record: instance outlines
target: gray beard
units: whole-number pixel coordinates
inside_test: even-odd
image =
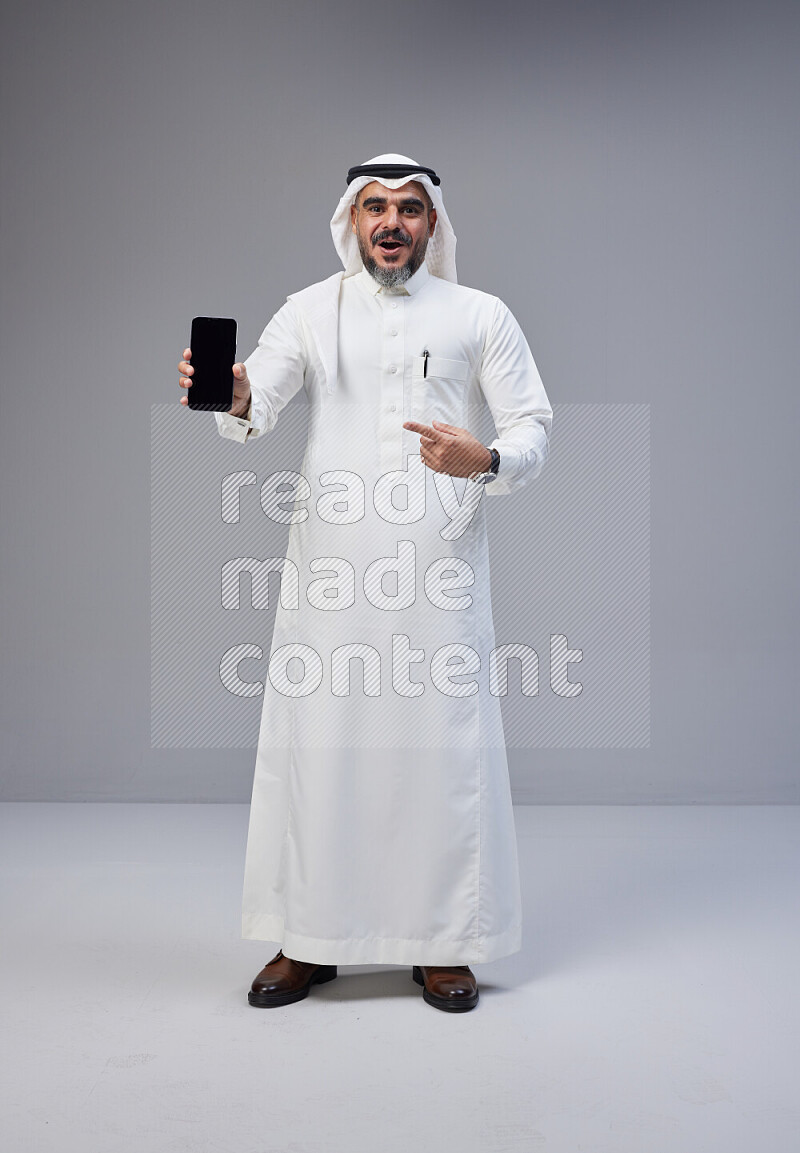
[[[372,255],[370,251],[365,249],[359,238],[359,248],[362,261],[366,270],[382,287],[391,288],[402,286],[410,279],[423,263],[427,246],[427,239],[420,245],[419,249],[411,254],[407,262],[402,266],[387,268],[380,266]]]

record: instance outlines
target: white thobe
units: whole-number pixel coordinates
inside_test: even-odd
[[[220,434],[245,441],[272,431],[285,404],[303,386],[310,404],[308,441],[301,473],[309,487],[298,484],[283,508],[303,510],[290,529],[287,557],[299,575],[299,598],[278,604],[260,727],[246,855],[242,918],[242,937],[279,942],[288,957],[318,963],[471,964],[513,953],[521,947],[521,903],[515,832],[499,699],[490,688],[490,654],[494,646],[484,499],[477,499],[457,536],[446,531],[462,494],[502,495],[522,488],[538,475],[547,457],[552,411],[528,344],[508,308],[496,297],[432,276],[424,263],[401,289],[386,290],[363,271],[351,277],[334,277],[290,298],[272,319],[246,364],[253,394],[247,420],[216,413]],[[473,431],[487,402],[497,430],[498,478],[485,486],[435,473],[420,462],[419,435],[403,428],[404,421],[441,421]],[[389,490],[403,470],[410,487]],[[336,664],[345,645],[356,658]]]

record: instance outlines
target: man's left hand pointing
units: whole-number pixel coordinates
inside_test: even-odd
[[[467,430],[434,419],[431,426],[412,421],[404,421],[403,428],[420,434],[420,452],[423,462],[434,471],[448,474],[452,476],[466,477],[475,472],[487,472],[492,460],[490,450]]]

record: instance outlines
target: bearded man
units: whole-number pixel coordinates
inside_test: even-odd
[[[351,169],[330,229],[345,270],[292,295],[269,322],[250,358],[234,367],[234,403],[229,413],[215,413],[220,435],[244,442],[271,433],[285,404],[304,387],[309,407],[309,432],[302,472],[276,474],[293,492],[276,491],[275,502],[294,502],[264,695],[251,805],[243,893],[242,936],[282,946],[251,983],[249,1004],[260,1007],[290,1004],[306,996],[313,985],[334,979],[339,964],[409,964],[428,1004],[446,1011],[472,1010],[478,1002],[478,984],[470,967],[520,950],[521,904],[515,830],[498,692],[505,673],[495,660],[484,496],[519,492],[539,475],[548,455],[552,410],[524,334],[501,299],[457,284],[453,233],[435,171],[399,154],[385,154]],[[287,578],[310,572],[335,574],[316,577],[301,596],[283,596]],[[474,434],[488,405],[498,436],[487,446]],[[191,387],[191,349],[179,363],[180,386]],[[351,666],[361,670],[362,692],[350,685]]]

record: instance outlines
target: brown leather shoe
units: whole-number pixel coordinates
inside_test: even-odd
[[[412,975],[415,982],[423,986],[423,998],[428,1004],[445,1011],[454,1012],[470,1010],[477,1005],[479,997],[478,985],[475,977],[468,966],[413,966]]]
[[[248,997],[249,1005],[257,1007],[269,1007],[285,1005],[305,998],[313,984],[322,983],[332,980],[337,976],[337,965],[321,965],[298,961],[288,958],[279,950],[275,956],[259,973],[253,981]]]

